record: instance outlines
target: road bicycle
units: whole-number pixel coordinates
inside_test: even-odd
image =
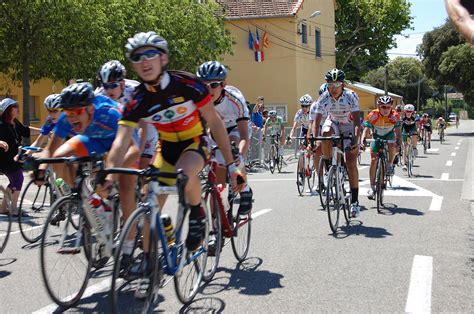
[[[7,187],[0,186],[0,194],[2,207],[5,206],[3,209],[6,214],[2,215],[0,219],[0,254],[5,250],[10,234],[12,226],[12,195],[11,190]]]
[[[314,158],[314,153],[310,150],[308,150],[307,146],[303,144],[307,139],[306,137],[294,137],[294,139],[300,140],[298,155],[297,170],[297,180],[296,178],[297,189],[300,196],[303,196],[305,189],[305,182],[307,181],[310,193],[312,192],[315,182],[316,176],[316,172]]]
[[[208,175],[206,179],[203,183],[203,198],[211,212],[211,217],[209,233],[210,242],[209,251],[207,258],[206,267],[203,278],[207,282],[212,279],[217,269],[222,248],[225,244],[223,240],[230,239],[233,253],[237,261],[241,262],[245,260],[249,251],[251,236],[251,224],[252,222],[251,213],[244,215],[239,215],[236,206],[239,202],[237,193],[233,192],[232,189],[225,189],[226,182],[225,177],[226,170],[215,161],[211,159],[208,164]],[[228,191],[226,196],[224,190]]]
[[[410,134],[409,136],[408,134],[405,143],[408,147],[406,149],[406,154],[403,158],[407,169],[407,173],[408,177],[412,177],[413,175],[413,168],[414,164],[415,156],[414,150],[411,138]],[[405,153],[405,148],[404,151]]]
[[[111,302],[112,312],[116,313],[121,309],[132,306],[134,311],[141,312],[152,312],[159,303],[159,289],[164,286],[172,279],[174,280],[175,291],[180,301],[185,304],[189,302],[195,297],[203,277],[208,249],[209,229],[209,219],[211,215],[205,203],[201,203],[207,215],[205,230],[205,237],[202,245],[195,251],[188,251],[182,236],[184,224],[189,207],[185,199],[184,190],[187,180],[181,169],[175,173],[163,173],[151,166],[143,170],[119,168],[109,168],[100,172],[100,177],[104,177],[108,174],[118,174],[133,175],[145,178],[148,183],[144,201],[138,203],[137,208],[127,220],[122,230],[119,242],[115,251],[110,298]],[[165,228],[161,213],[161,208],[157,201],[157,195],[178,194],[178,215],[172,231],[165,232]],[[133,246],[131,256],[132,262],[127,267],[124,258],[128,256],[123,253],[126,241],[131,241]],[[159,186],[158,178],[172,178],[177,180],[176,186]],[[135,266],[141,270],[138,275],[130,272]],[[165,274],[171,277],[166,279]]]
[[[445,127],[443,126],[442,126],[438,128],[438,132],[440,141],[440,144],[443,144],[444,140],[444,131]]]
[[[269,168],[271,173],[273,174],[276,167],[280,173],[283,165],[283,157],[280,153],[280,135],[281,134],[277,133],[272,135],[268,135],[267,137],[271,138],[270,149],[268,157]]]
[[[342,146],[344,140],[352,140],[352,135],[348,136],[315,137],[316,140],[332,141],[332,153],[331,164],[327,173],[327,182],[325,194],[326,198],[326,208],[328,215],[328,219],[331,231],[335,234],[337,231],[339,224],[340,211],[343,211],[347,226],[349,224],[351,219],[350,206],[350,198],[351,196],[350,189],[346,184],[348,176],[345,160],[344,151],[338,146]]]

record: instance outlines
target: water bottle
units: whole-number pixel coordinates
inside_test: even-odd
[[[65,183],[63,179],[61,178],[57,178],[55,181],[55,185],[56,185],[61,194],[62,195],[64,196],[65,195],[64,191],[64,187]]]
[[[170,216],[167,214],[162,214],[161,216],[162,222],[164,226],[165,233],[167,237],[167,241],[169,246],[173,245],[174,244],[176,240],[174,234],[173,227]]]
[[[95,193],[91,193],[88,198],[87,203],[89,206],[90,212],[93,220],[92,223],[97,232],[105,238],[106,236],[110,234],[111,230],[110,225],[111,215],[112,211],[110,207],[104,203],[99,195]]]

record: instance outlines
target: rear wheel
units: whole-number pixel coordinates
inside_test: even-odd
[[[280,155],[279,149],[280,148],[276,149],[276,160],[275,162],[277,166],[278,171],[280,174],[282,169],[283,163],[283,156]]]
[[[297,165],[297,182],[296,180],[298,192],[300,196],[302,196],[304,192],[305,181],[304,166],[304,158],[303,154],[300,154]]]
[[[408,153],[407,172],[409,177],[411,177],[413,176],[413,172],[412,171],[414,159],[413,158],[413,147],[410,145],[408,149]]]
[[[325,209],[326,211],[326,188],[324,183],[324,179],[326,172],[325,167],[324,160],[321,155],[319,160],[318,167],[318,191],[321,205],[324,211]]]
[[[214,193],[220,193],[216,190],[212,191],[207,191],[204,198],[206,205],[210,210],[211,215],[210,217],[209,240],[208,251],[206,265],[203,276],[203,281],[209,282],[213,277],[216,273],[220,258],[221,251],[223,243],[223,239],[219,203],[217,197]]]
[[[311,194],[313,193],[313,189],[315,185],[316,177],[316,170],[314,164],[314,156],[311,152],[310,157],[309,159],[308,157],[308,164],[306,168],[309,169],[305,171],[309,171],[309,176],[307,177],[308,185],[309,190]]]
[[[4,209],[6,214],[0,218],[0,253],[3,252],[7,244],[10,234],[12,223],[12,194],[10,189],[0,186],[0,194],[2,204],[6,204]]]
[[[269,158],[269,168],[271,173],[273,174],[275,169],[275,157],[276,159],[275,147],[273,144],[270,149]]]
[[[328,216],[329,224],[331,229],[333,233],[336,233],[337,231],[339,220],[340,211],[340,207],[345,205],[340,203],[338,189],[337,184],[336,167],[332,166],[328,172],[328,181],[326,191],[326,201]]]

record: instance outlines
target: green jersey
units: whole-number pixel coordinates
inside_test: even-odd
[[[278,133],[280,133],[281,127],[283,124],[283,122],[282,117],[278,116],[277,117],[275,121],[272,121],[270,117],[268,118],[267,119],[265,123],[266,129],[269,130],[270,134],[270,135],[274,135]]]

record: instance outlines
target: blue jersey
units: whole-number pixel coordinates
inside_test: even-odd
[[[40,134],[45,136],[49,135],[49,134],[54,128],[56,124],[52,122],[51,118],[49,115],[46,119],[46,120],[41,129]]]
[[[93,101],[94,111],[93,117],[91,122],[84,132],[81,134],[85,135],[91,139],[113,139],[115,138],[118,126],[118,121],[121,117],[121,114],[118,108],[118,103],[107,97],[98,94]],[[61,138],[71,137],[77,134],[67,119],[65,113],[62,113],[58,120],[56,125],[53,131],[55,135]]]

